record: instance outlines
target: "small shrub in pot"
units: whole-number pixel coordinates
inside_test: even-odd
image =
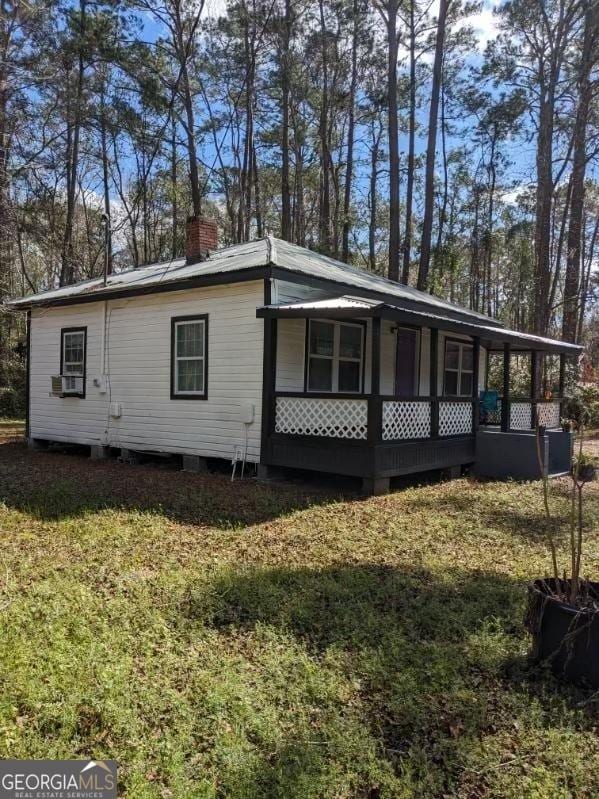
[[[592,458],[583,452],[584,426],[579,425],[579,451],[572,463],[569,499],[569,562],[567,570],[559,571],[555,531],[557,525],[550,512],[548,477],[541,465],[548,545],[551,553],[552,576],[535,580],[529,587],[527,625],[533,637],[533,659],[549,662],[555,673],[578,682],[584,682],[599,688],[599,584],[582,577],[582,562],[584,546],[584,486],[596,477],[597,467]],[[540,448],[539,432],[536,439]]]

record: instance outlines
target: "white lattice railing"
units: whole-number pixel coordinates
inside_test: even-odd
[[[383,441],[429,438],[431,434],[431,401],[405,400],[406,401],[383,401],[382,406],[382,437]]]
[[[367,439],[368,403],[366,399],[350,399],[299,397],[276,397],[275,432],[294,435],[310,435],[349,439]]]
[[[532,402],[525,400],[515,400],[510,402],[509,428],[515,430],[532,430]],[[537,404],[537,416],[538,424],[550,429],[560,428],[560,400],[539,400]],[[501,424],[501,400],[498,400],[497,410],[485,412],[485,424],[496,425]]]
[[[473,410],[471,401],[465,401],[451,402],[439,401],[439,436],[448,436],[472,433],[473,425]]]
[[[532,429],[532,406],[531,402],[520,402],[516,401],[510,403],[510,408],[509,427],[514,430],[523,429]]]
[[[553,400],[551,401],[537,402],[537,416],[538,424],[550,429],[560,428],[560,402]]]

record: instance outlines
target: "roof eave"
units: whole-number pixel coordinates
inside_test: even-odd
[[[271,267],[267,265],[250,267],[225,273],[213,273],[205,275],[198,275],[184,279],[127,288],[109,288],[82,294],[56,298],[33,300],[27,302],[27,298],[5,303],[14,310],[30,310],[37,307],[60,307],[112,300],[121,298],[186,290],[205,286],[222,285],[232,283],[249,282],[270,277]]]

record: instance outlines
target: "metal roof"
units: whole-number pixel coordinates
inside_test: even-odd
[[[322,283],[336,284],[357,293],[376,295],[383,300],[390,299],[409,307],[423,306],[458,317],[491,323],[490,317],[445,301],[439,298],[346,264],[294,244],[270,236],[256,241],[235,245],[212,252],[206,260],[189,265],[183,258],[146,266],[110,275],[105,286],[102,277],[15,300],[9,303],[14,308],[27,308],[38,305],[62,304],[104,299],[114,294],[139,293],[185,287],[186,280],[191,285],[203,279],[213,278],[213,282],[227,282],[227,276],[247,274],[245,280],[250,277],[249,270],[270,267],[277,278],[285,279],[285,275],[302,277]],[[215,280],[222,275],[223,281]]]
[[[264,308],[281,310],[282,311],[302,310],[311,311],[324,311],[345,310],[368,311],[374,308],[384,307],[384,303],[357,297],[343,296],[344,297],[331,298],[322,300],[264,306]]]
[[[133,293],[150,286],[167,288],[170,283],[184,281],[202,275],[226,274],[238,270],[267,265],[267,253],[266,240],[262,239],[257,241],[230,247],[212,252],[207,260],[188,265],[185,258],[173,259],[169,261],[144,266],[110,275],[105,286],[102,277],[54,289],[11,301],[11,306],[16,308],[34,305],[51,305],[57,301],[96,298],[100,300],[108,297],[113,293],[129,290]]]
[[[347,318],[365,316],[381,316],[448,330],[478,336],[489,344],[511,343],[515,350],[526,351],[530,349],[559,352],[575,355],[583,351],[581,346],[549,338],[521,332],[494,325],[483,325],[478,321],[464,322],[445,316],[428,312],[411,310],[387,303],[373,301],[359,297],[343,296],[323,300],[264,306],[258,309],[258,316],[295,317],[313,317],[323,314],[332,317]]]

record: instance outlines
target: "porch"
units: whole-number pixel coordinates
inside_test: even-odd
[[[456,475],[463,465],[474,464],[489,444],[480,440],[488,432],[510,435],[511,448],[531,449],[537,424],[559,433],[567,346],[560,350],[559,385],[549,398],[541,395],[539,374],[543,353],[557,351],[545,340],[477,324],[352,298],[282,306],[266,306],[258,311],[265,325],[264,392],[261,466],[297,468],[361,477],[368,492],[386,491],[391,477],[442,468]],[[499,350],[503,361],[503,389],[492,412],[481,413],[480,396],[487,386],[490,356]],[[530,353],[530,395],[511,395],[511,365],[513,353]],[[547,436],[547,459],[550,446]]]

